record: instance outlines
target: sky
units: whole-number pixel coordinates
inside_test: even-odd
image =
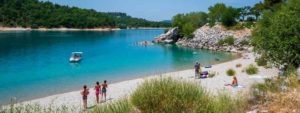
[[[175,15],[179,13],[187,13],[191,12],[200,11],[206,12],[208,11],[208,7],[220,2],[235,7],[250,6],[252,6],[262,0],[40,0],[43,1],[48,1],[59,4],[63,5],[74,6],[87,9],[93,9],[97,11],[104,12],[123,12],[133,17],[143,18],[149,20],[155,21],[170,20]]]

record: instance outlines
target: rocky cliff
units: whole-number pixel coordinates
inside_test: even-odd
[[[198,29],[194,32],[194,38],[190,39],[183,38],[179,39],[176,43],[177,45],[186,47],[195,48],[208,49],[212,50],[221,51],[236,52],[241,51],[247,49],[245,45],[242,44],[245,44],[240,42],[246,42],[249,38],[251,34],[251,30],[250,29],[236,30],[226,30],[223,26],[219,25],[216,25],[212,27],[207,26],[209,25],[204,25],[204,26]],[[230,36],[231,36],[235,39],[234,44],[228,45],[229,44],[224,44],[220,45],[218,42],[225,39]]]
[[[179,34],[178,27],[174,27],[176,28],[172,28],[168,30],[169,31],[165,33],[160,35],[161,36],[156,37],[153,41],[155,43],[174,43],[178,40],[179,36]]]

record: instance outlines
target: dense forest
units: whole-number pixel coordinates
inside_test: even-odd
[[[107,27],[117,27],[121,28],[134,27],[169,27],[171,23],[162,22],[146,21],[148,20],[138,18],[134,18],[124,13],[110,13],[98,12],[92,9],[82,9],[77,7],[61,6],[63,5],[54,4],[50,2],[44,2],[36,0],[0,0],[0,26],[13,27],[23,27],[40,28],[38,27],[53,28],[63,27],[72,28],[84,28]]]
[[[223,3],[218,3],[208,8],[208,13],[204,12],[195,12],[184,14],[178,14],[172,18],[172,26],[175,27],[179,27],[181,37],[190,38],[194,37],[193,36],[193,32],[198,28],[202,26],[207,23],[211,26],[215,26],[215,23],[219,23],[223,25],[229,29],[233,29],[234,30],[253,27],[256,25],[254,23],[260,18],[264,11],[274,11],[279,10],[283,2],[286,2],[286,0],[265,0],[263,1],[258,3],[253,6],[248,6],[237,8],[231,6],[227,6]]]

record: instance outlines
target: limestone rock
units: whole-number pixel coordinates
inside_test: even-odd
[[[244,45],[241,44],[242,41],[247,40],[249,39],[251,32],[251,30],[247,29],[234,31],[232,30],[226,30],[223,26],[219,25],[216,25],[212,27],[207,26],[209,25],[204,25],[204,26],[198,29],[194,32],[194,38],[190,39],[186,39],[178,40],[176,44],[180,46],[188,47],[193,48],[198,48],[214,50],[219,51],[237,52],[240,51],[245,50],[244,47],[245,49]],[[235,38],[235,42],[234,44],[230,46],[225,44],[226,45],[220,45],[218,44],[219,40],[227,38],[227,37],[232,36]]]
[[[154,43],[175,43],[178,39],[179,35],[178,31],[178,27],[174,27],[176,28],[172,28],[167,32],[165,33],[160,35],[153,40]]]

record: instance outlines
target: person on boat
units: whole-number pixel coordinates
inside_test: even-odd
[[[100,86],[98,81],[97,80],[94,90],[95,88],[96,98],[96,102],[99,103],[99,95],[101,92],[100,93],[101,85]]]
[[[200,67],[201,66],[197,61],[195,65],[194,64],[195,74],[195,78],[199,77]]]
[[[102,85],[102,99],[104,95],[105,102],[106,100],[106,95],[108,84],[107,86],[107,81],[105,79],[104,82]]]
[[[83,91],[82,89],[81,93],[83,101],[83,105],[84,109],[87,109],[87,99],[89,94],[89,90],[85,84],[83,87]]]
[[[232,82],[231,86],[235,87],[238,86],[238,82],[236,76],[234,76]]]

